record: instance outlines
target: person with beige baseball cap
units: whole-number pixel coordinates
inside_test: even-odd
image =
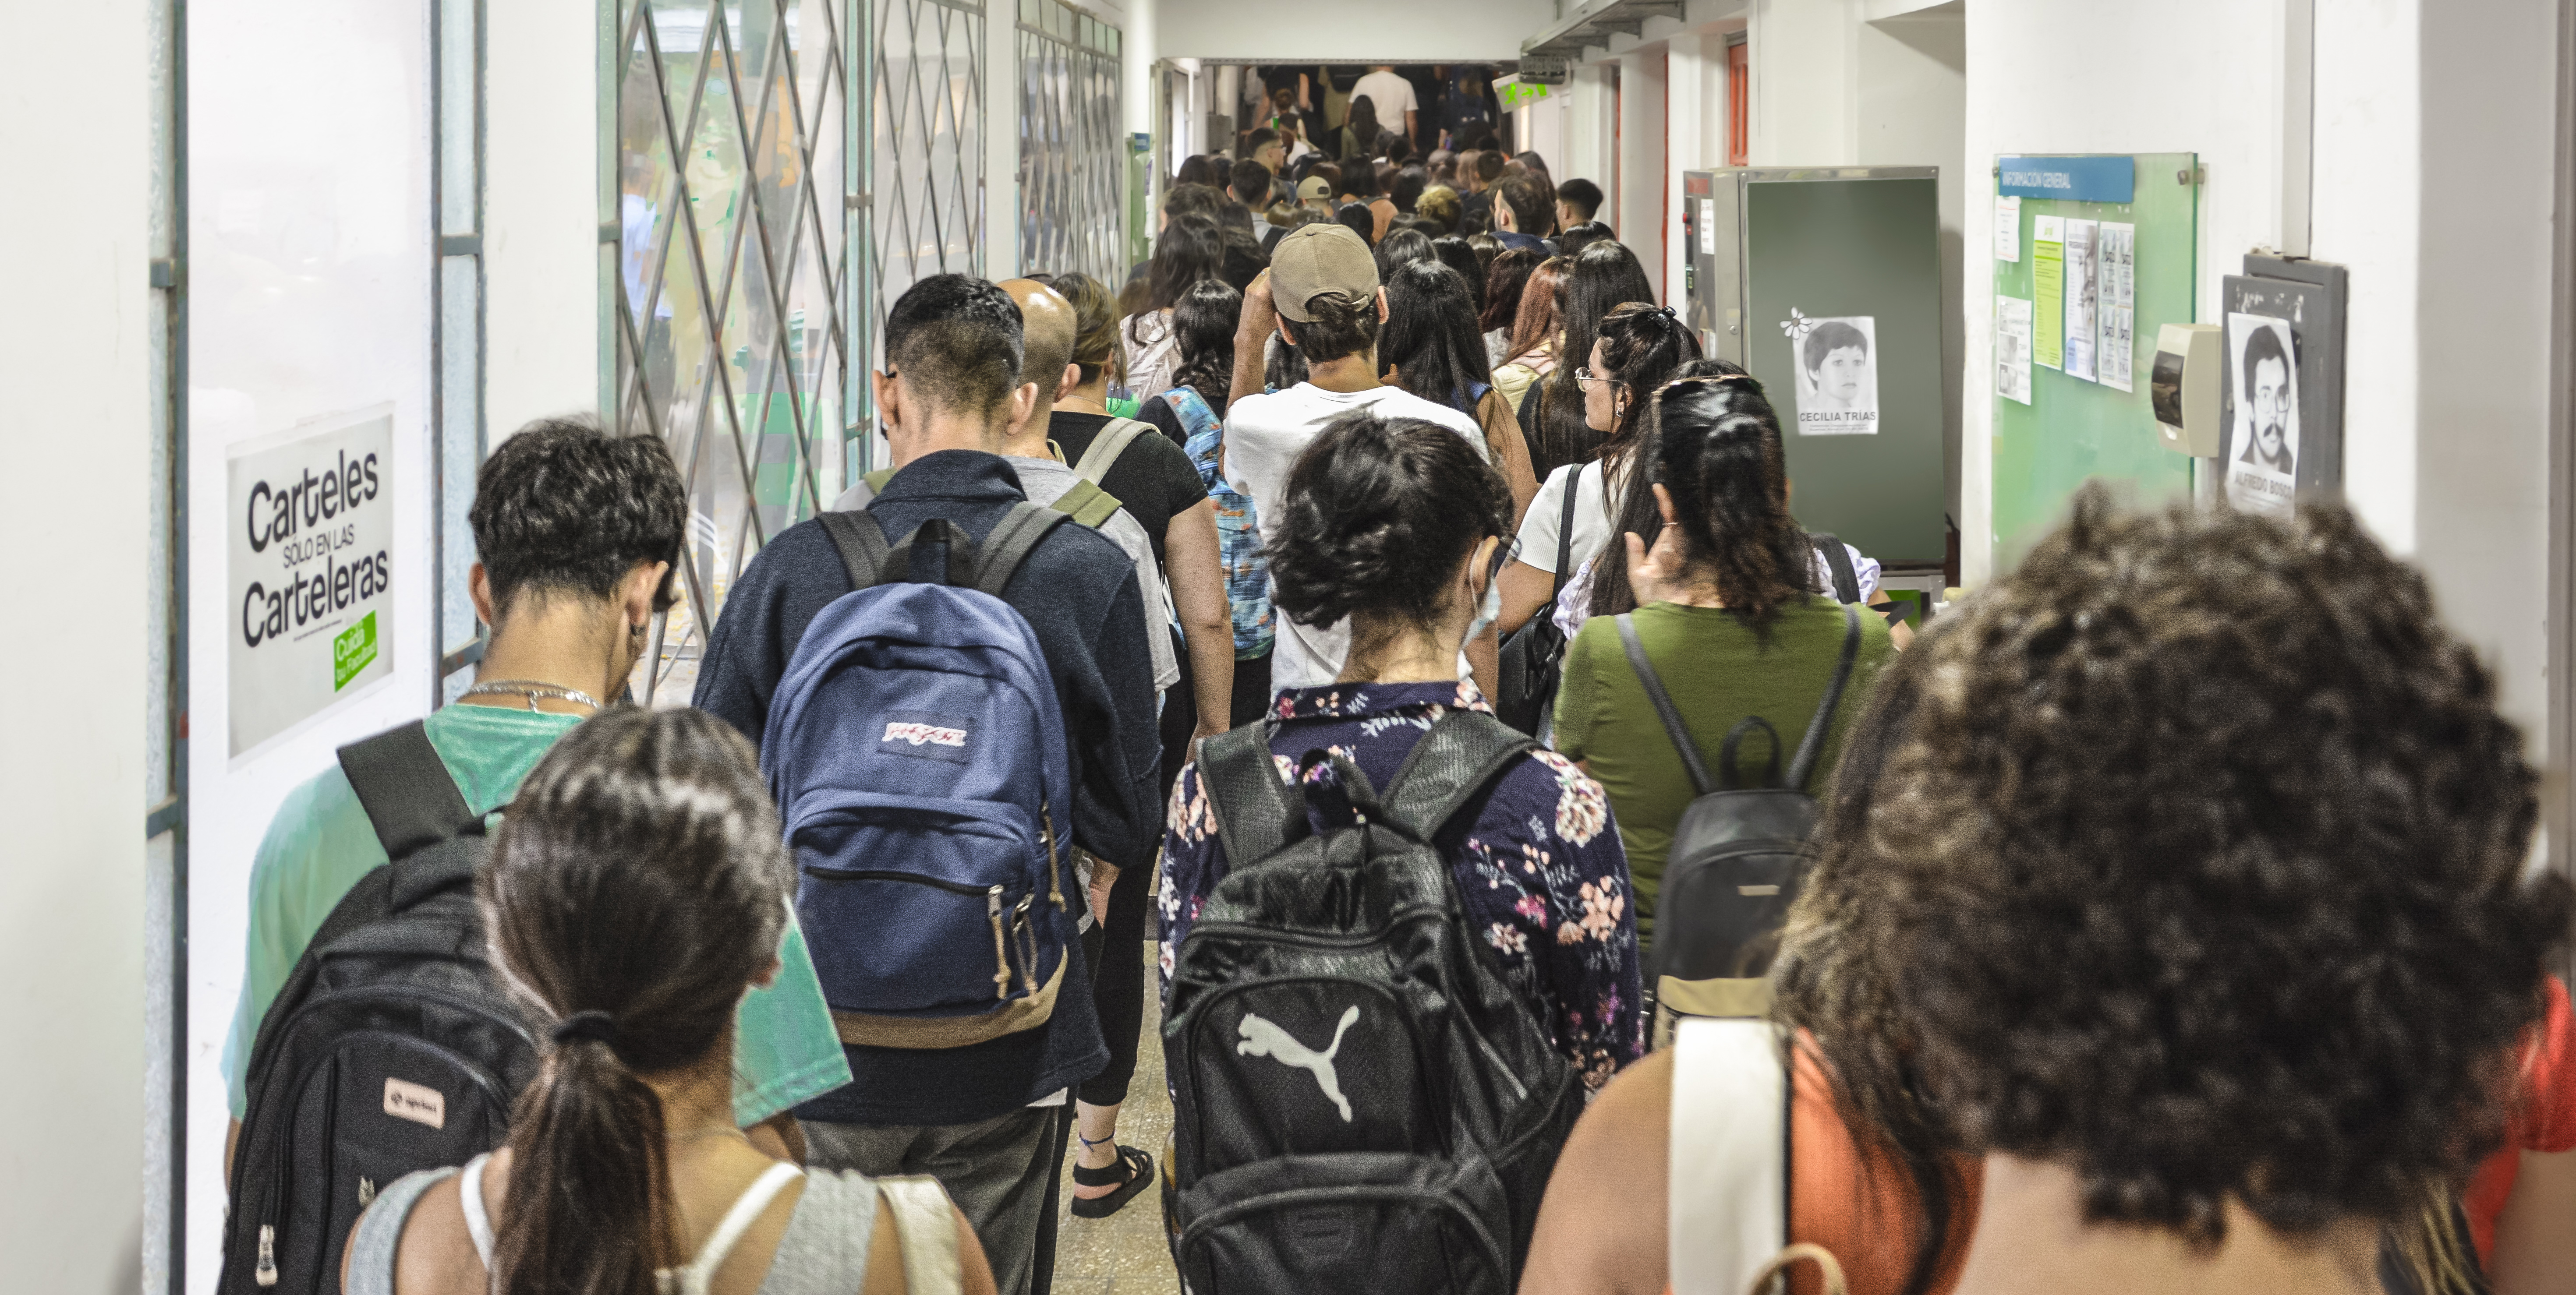
[[[1224,433],[1223,470],[1227,484],[1252,499],[1265,544],[1275,539],[1275,519],[1285,516],[1285,486],[1294,460],[1336,419],[1357,412],[1419,420],[1448,428],[1469,440],[1481,457],[1489,454],[1481,427],[1466,414],[1382,383],[1376,347],[1387,308],[1371,250],[1357,234],[1341,224],[1321,223],[1299,227],[1281,238],[1272,252],[1271,267],[1248,287],[1237,336],[1235,373]],[[1340,674],[1350,641],[1347,623],[1318,629],[1279,619],[1272,668],[1272,690],[1329,684]],[[1265,351],[1272,335],[1298,349],[1308,368],[1308,379],[1284,390],[1264,391]],[[1494,641],[1488,633],[1468,645],[1468,660],[1483,685],[1492,682]]]

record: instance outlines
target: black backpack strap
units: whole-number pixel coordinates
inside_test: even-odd
[[[1629,612],[1616,616],[1616,625],[1627,657],[1658,714],[1670,740],[1679,753],[1696,795],[1707,795],[1718,789],[1696,748],[1682,718],[1647,655]],[[1734,775],[1731,758],[1728,773]]]
[[[1056,525],[1070,520],[1068,514],[1022,502],[1013,506],[1008,514],[987,534],[981,547],[981,557],[970,586],[999,598],[1012,576],[1027,557]]]
[[[1560,508],[1559,533],[1551,601],[1562,592],[1569,577],[1571,529],[1576,514],[1581,465],[1575,465],[1570,470]],[[1546,609],[1546,614],[1553,617],[1553,607]],[[1607,488],[1605,467],[1605,499]]]
[[[870,588],[883,581],[890,552],[881,525],[864,510],[851,512],[823,512],[818,519],[842,557],[855,591]]]
[[[1768,788],[1781,787],[1782,744],[1776,731],[1767,720],[1759,716],[1747,716],[1731,728],[1722,743],[1720,776],[1723,790],[1733,790],[1741,788],[1739,753],[1742,738],[1757,729],[1768,738],[1769,760],[1761,786]]]
[[[1428,842],[1485,786],[1536,746],[1532,739],[1486,713],[1460,710],[1445,715],[1415,745],[1380,799],[1389,815]]]
[[[1309,834],[1302,791],[1289,785],[1279,775],[1269,744],[1271,724],[1254,722],[1201,742],[1198,766],[1202,786],[1210,801],[1221,839],[1231,866],[1244,867]]]
[[[889,550],[883,563],[882,580],[886,582],[940,583],[958,587],[972,587],[978,552],[978,547],[963,530],[945,519],[935,518],[926,521]],[[916,561],[920,549],[936,545],[945,553],[945,572],[925,574]]]
[[[1832,533],[1810,533],[1807,540],[1826,562],[1831,574],[1836,601],[1846,604],[1862,602],[1855,569],[1851,563],[1849,549]]]
[[[1845,633],[1835,672],[1791,764],[1787,786],[1803,791],[1821,753],[1827,731],[1854,668],[1862,637],[1860,618],[1855,606],[1846,602],[1844,607]]]
[[[456,835],[480,835],[484,828],[481,817],[474,814],[426,734],[423,722],[414,721],[338,749],[338,760],[390,859],[397,862]]]

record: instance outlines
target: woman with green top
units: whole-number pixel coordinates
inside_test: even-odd
[[[1779,735],[1805,732],[1833,676],[1846,630],[1843,607],[1817,589],[1813,551],[1790,515],[1780,426],[1758,383],[1743,376],[1684,378],[1653,394],[1652,485],[1663,523],[1651,539],[1627,533],[1627,578],[1639,604],[1632,622],[1708,768],[1717,768],[1724,736],[1742,719],[1759,715]],[[1694,791],[1689,775],[1622,646],[1615,617],[1588,620],[1569,645],[1555,715],[1555,744],[1606,788],[1631,862],[1642,935],[1650,931],[1670,837]],[[1862,712],[1878,671],[1896,652],[1883,620],[1864,615],[1858,658],[1808,790],[1827,785],[1852,718]],[[1769,757],[1756,736],[1741,754],[1748,777]]]

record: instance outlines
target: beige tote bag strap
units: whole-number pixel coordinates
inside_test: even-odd
[[[909,1295],[955,1295],[962,1290],[962,1272],[956,1228],[950,1200],[935,1179],[925,1176],[880,1177],[873,1180],[895,1221]]]
[[[1766,1020],[1683,1018],[1675,1034],[1669,1136],[1667,1265],[1673,1295],[1735,1295],[1764,1261],[1789,1242],[1788,1088],[1775,1028]]]
[[[1844,1272],[1835,1257],[1822,1246],[1811,1243],[1800,1243],[1783,1249],[1761,1269],[1747,1288],[1747,1295],[1770,1295],[1770,1284],[1798,1262],[1813,1261],[1822,1271],[1826,1295],[1848,1295],[1848,1288]]]

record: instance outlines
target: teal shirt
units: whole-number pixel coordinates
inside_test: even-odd
[[[344,773],[335,765],[294,790],[279,808],[255,856],[249,887],[249,927],[242,992],[225,1046],[223,1065],[232,1116],[241,1119],[247,1111],[247,1065],[262,1019],[326,917],[362,875],[390,862]],[[749,991],[737,1018],[734,1105],[737,1122],[747,1127],[849,1083],[851,1076],[802,935],[791,919],[780,952],[782,971],[773,986]],[[482,706],[450,705],[427,717],[425,731],[472,809],[487,816],[500,810],[555,741],[576,725],[581,717]]]

